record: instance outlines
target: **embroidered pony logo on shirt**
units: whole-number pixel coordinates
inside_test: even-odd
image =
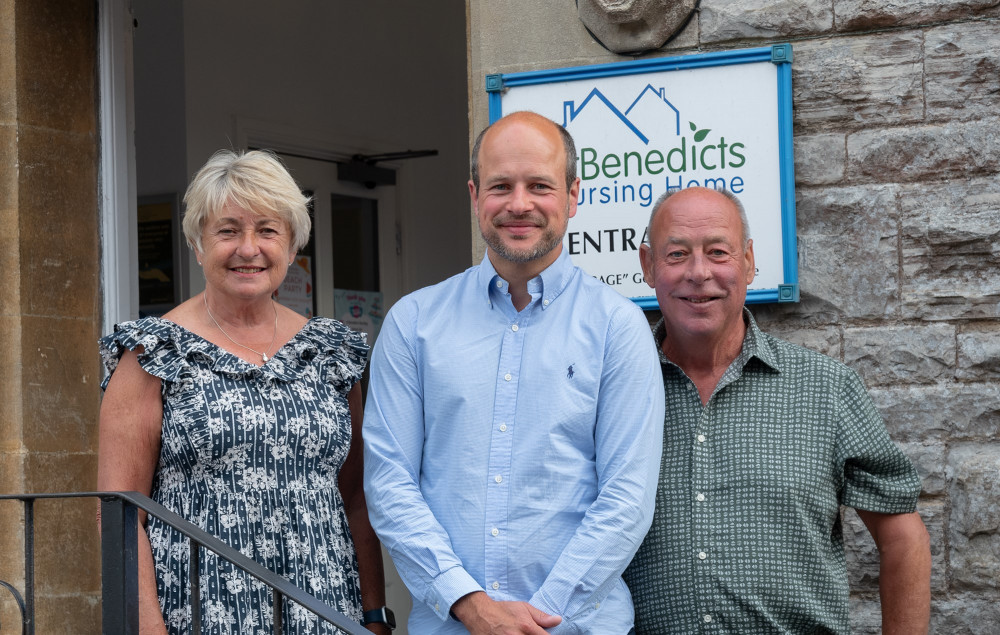
[[[573,364],[572,364],[568,366],[567,373],[567,378],[573,379],[574,375],[574,371]]]

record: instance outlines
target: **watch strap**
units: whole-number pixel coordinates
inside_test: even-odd
[[[362,625],[377,623],[384,623],[388,625],[390,630],[395,629],[396,625],[393,612],[385,606],[376,609],[368,610],[363,612],[362,621]]]

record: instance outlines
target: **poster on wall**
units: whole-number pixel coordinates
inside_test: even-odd
[[[747,303],[798,301],[791,110],[791,45],[781,44],[770,47],[522,73],[487,75],[491,124],[508,112],[534,111],[566,127],[575,140],[580,187],[576,216],[570,220],[563,245],[577,265],[646,309],[658,307],[654,293],[643,281],[638,252],[655,201],[668,189],[703,186],[729,190],[739,196],[747,211],[757,268],[755,280],[748,291]]]
[[[334,306],[335,318],[355,331],[367,333],[367,341],[369,346],[373,345],[378,335],[384,318],[382,293],[374,291],[362,291],[342,289],[334,289]]]
[[[137,245],[139,288],[139,308],[141,316],[160,316],[180,303],[179,278],[175,269],[176,252],[177,198],[174,194],[138,197],[137,206]]]
[[[272,297],[281,304],[308,318],[314,317],[315,313],[312,266],[312,257],[300,253],[289,267],[285,277],[278,289],[273,293]]]

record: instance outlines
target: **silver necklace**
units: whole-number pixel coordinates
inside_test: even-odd
[[[266,351],[271,349],[276,339],[278,320],[276,308],[272,299],[272,308],[275,314],[274,331],[271,342],[266,348],[264,352],[259,351],[248,346],[239,343],[229,336],[214,317],[209,307],[207,300],[207,293],[203,293],[203,299],[206,310],[211,320],[220,331],[229,341],[238,346],[251,351],[261,356],[262,363],[266,364],[269,359]]]

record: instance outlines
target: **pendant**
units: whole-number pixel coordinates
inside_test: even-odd
[[[267,363],[269,359],[265,352],[261,354],[262,358],[262,362],[266,364]]]

